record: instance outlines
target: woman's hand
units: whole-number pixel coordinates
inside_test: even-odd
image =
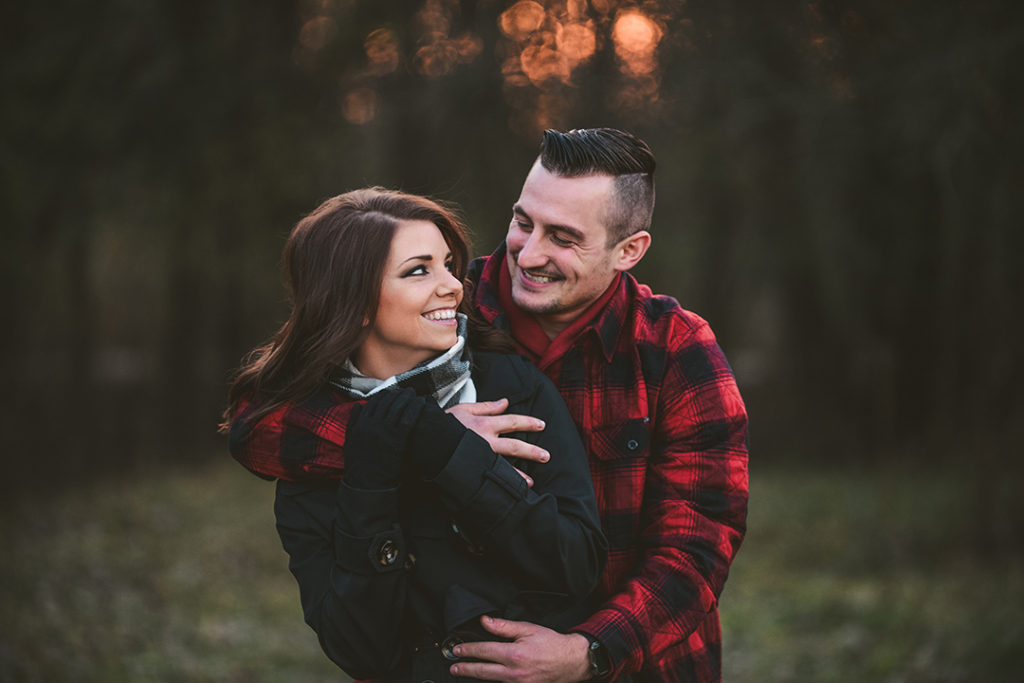
[[[424,400],[416,395],[412,389],[406,388],[401,390],[383,391],[375,395],[364,405],[353,407],[347,432],[345,474],[346,483],[355,488],[377,490],[393,488],[398,485],[401,474],[403,457],[407,450],[410,434],[425,406]]]

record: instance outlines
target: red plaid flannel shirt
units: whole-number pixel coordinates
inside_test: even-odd
[[[575,629],[601,640],[610,653],[614,679],[630,675],[637,681],[719,681],[721,677],[721,636],[717,601],[745,531],[748,490],[747,414],[733,374],[707,323],[668,297],[656,295],[625,273],[588,321],[563,333],[539,357],[523,323],[522,312],[507,313],[511,295],[501,285],[505,248],[473,263],[477,305],[487,320],[520,338],[520,350],[529,354],[560,391],[582,435],[588,453],[603,528],[609,543],[609,559],[598,590],[603,603],[594,615]]]
[[[731,562],[744,536],[748,489],[745,409],[730,369],[707,323],[668,297],[657,296],[627,274],[619,278],[600,312],[551,343],[541,357],[523,347],[559,388],[587,446],[602,524],[610,546],[607,566],[598,591],[603,604],[593,616],[575,629],[599,639],[609,650],[616,679],[631,675],[635,681],[719,681],[721,664],[721,637],[717,604]],[[242,464],[262,477],[292,480],[341,478],[346,425],[353,404],[327,387],[308,398],[281,407],[252,424],[244,420],[251,406],[242,403],[229,435],[231,454]],[[498,327],[509,329],[511,320],[503,309],[498,284],[504,261],[504,246],[490,257],[473,262],[477,303],[484,316]]]

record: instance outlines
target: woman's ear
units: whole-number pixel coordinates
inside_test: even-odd
[[[643,258],[651,244],[651,236],[648,231],[642,230],[629,236],[619,243],[616,247],[617,252],[614,265],[615,269],[619,271],[627,271],[634,267]]]

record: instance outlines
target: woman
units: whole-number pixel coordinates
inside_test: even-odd
[[[527,620],[565,631],[591,611],[583,602],[598,581],[606,557],[587,460],[574,425],[555,387],[537,370],[517,356],[492,352],[496,331],[472,324],[460,310],[469,249],[463,228],[451,211],[425,198],[372,187],[331,198],[296,225],[284,248],[284,266],[290,289],[292,313],[270,344],[257,349],[232,386],[227,412],[233,456],[260,475],[280,478],[275,503],[277,528],[299,586],[306,622],[317,632],[324,652],[352,677],[385,680],[448,680],[456,643],[484,637],[479,625],[481,615]],[[456,403],[509,398],[509,411],[543,418],[545,431],[518,436],[549,451],[549,462],[520,464],[534,485],[444,409]]]

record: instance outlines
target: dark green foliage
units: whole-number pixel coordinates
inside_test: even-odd
[[[587,6],[597,50],[563,79],[510,81],[509,67],[541,34],[516,43],[502,32],[500,16],[510,3],[445,1],[283,3],[67,1],[18,4],[2,9],[0,216],[7,331],[0,347],[7,397],[0,421],[17,478],[105,471],[192,451],[213,440],[229,374],[245,352],[267,337],[286,313],[276,268],[284,236],[298,217],[329,195],[369,183],[393,186],[461,203],[483,253],[499,241],[523,177],[538,147],[540,127],[621,126],[648,139],[659,159],[654,248],[636,274],[710,320],[731,359],[752,413],[755,458],[971,459],[983,470],[995,470],[1022,435],[1021,366],[1021,134],[1024,9],[1012,1],[803,3],[641,2],[661,31],[656,68],[643,79],[624,74],[611,37],[615,15]],[[441,70],[424,62],[420,50],[468,38],[473,49]],[[394,55],[371,58],[366,45],[375,34]]]

